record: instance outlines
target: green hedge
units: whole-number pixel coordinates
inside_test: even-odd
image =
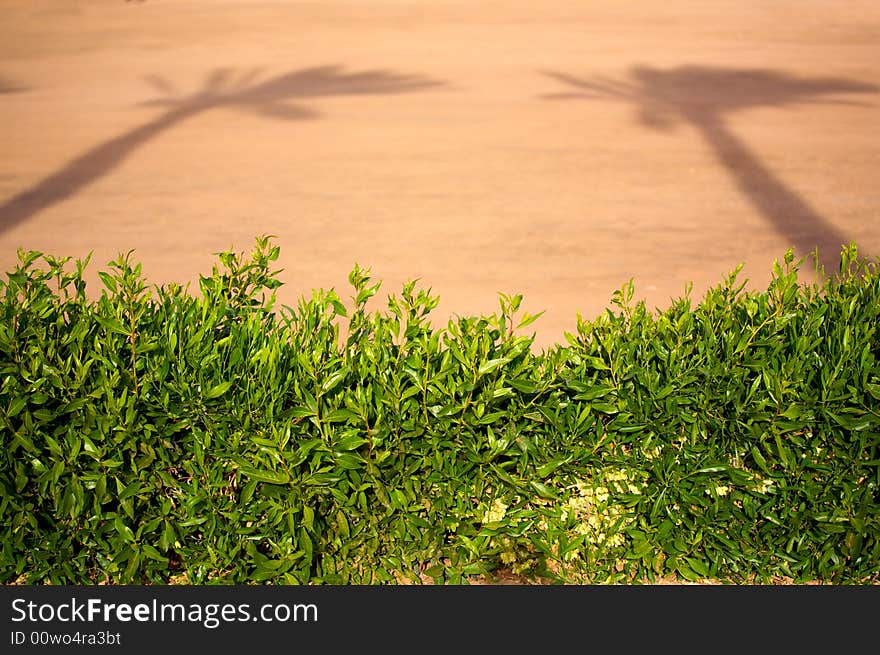
[[[502,569],[561,582],[648,582],[659,579],[876,583],[880,569],[880,341],[877,334],[880,293],[878,266],[851,246],[842,250],[840,273],[803,284],[789,252],[764,292],[747,292],[735,273],[694,304],[686,294],[660,313],[634,301],[631,282],[613,296],[611,309],[593,321],[579,319],[567,343],[536,353],[527,329],[537,316],[519,315],[520,296],[500,295],[500,310],[491,316],[456,318],[441,330],[428,321],[438,299],[412,283],[388,298],[386,311],[367,309],[380,287],[358,266],[349,275],[354,294],[347,306],[334,291],[318,291],[293,307],[276,304],[278,247],[260,237],[249,257],[225,251],[196,294],[176,284],[149,288],[129,252],[99,273],[105,289],[87,297],[83,275],[87,263],[20,251],[20,263],[0,285],[0,487],[0,581],[7,583],[398,583],[426,579],[453,584]]]

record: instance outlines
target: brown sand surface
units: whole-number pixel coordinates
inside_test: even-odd
[[[833,265],[841,242],[855,241],[866,254],[880,253],[880,4],[874,0],[666,0],[290,0],[0,0],[0,268],[10,270],[18,247],[77,257],[94,251],[89,284],[97,285],[96,271],[121,251],[134,249],[150,282],[196,281],[223,249],[249,250],[257,234],[275,234],[281,247],[282,303],[291,304],[314,287],[333,288],[348,297],[347,273],[355,262],[371,268],[386,292],[397,291],[406,279],[419,278],[442,297],[434,319],[441,324],[452,314],[493,313],[499,292],[524,293],[526,310],[547,312],[534,326],[541,346],[560,341],[577,316],[594,317],[628,278],[651,307],[665,307],[693,280],[695,298],[742,262],[751,287],[765,286],[772,263],[791,247],[804,256],[814,247]]]

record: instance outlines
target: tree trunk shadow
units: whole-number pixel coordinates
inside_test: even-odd
[[[583,79],[560,72],[544,73],[575,90],[544,96],[549,99],[623,100],[635,104],[641,123],[653,129],[668,130],[680,121],[695,127],[721,164],[733,178],[742,195],[770,225],[802,257],[818,251],[818,264],[829,271],[836,270],[842,245],[848,245],[847,235],[801,197],[768,168],[750,148],[730,130],[725,120],[727,114],[756,107],[783,107],[804,103],[856,104],[834,99],[837,94],[876,93],[879,87],[855,81],[836,78],[800,78],[778,71],[759,69],[731,69],[696,66],[684,66],[667,71],[641,66],[633,68],[629,79],[617,80],[599,76],[591,79]]]
[[[138,148],[191,115],[192,111],[172,111],[164,114],[159,118],[100,144],[72,160],[34,185],[11,198],[0,207],[0,232],[8,230],[46,209],[71,197],[88,185],[106,175],[127,158]]]
[[[802,257],[817,250],[817,264],[829,273],[837,269],[841,247],[849,242],[846,235],[780,179],[739,139],[731,131],[724,122],[716,117],[709,116],[693,121],[718,160],[731,175],[742,194],[775,231],[787,239],[790,247]]]

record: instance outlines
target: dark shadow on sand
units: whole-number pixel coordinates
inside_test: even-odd
[[[800,256],[806,256],[818,248],[819,262],[829,272],[837,270],[841,246],[849,242],[847,236],[762,163],[759,157],[727,126],[726,117],[735,111],[767,107],[781,107],[810,103],[855,104],[836,97],[840,95],[876,93],[880,87],[840,78],[801,78],[777,71],[760,69],[731,69],[696,66],[684,66],[668,70],[640,66],[632,69],[627,80],[616,80],[600,77],[583,79],[559,72],[545,72],[549,76],[572,87],[574,91],[544,96],[550,99],[618,99],[635,104],[642,124],[655,129],[669,129],[680,120],[697,129],[720,162],[731,175],[744,196]]]
[[[26,90],[26,88],[15,84],[11,82],[4,78],[0,77],[0,94],[8,94],[21,92]]]
[[[171,83],[159,76],[148,77],[146,81],[160,91],[164,97],[144,104],[163,108],[164,112],[152,120],[91,148],[0,206],[0,233],[28,220],[40,212],[73,196],[85,187],[111,172],[141,146],[180,123],[210,109],[223,108],[243,110],[274,119],[301,120],[317,118],[316,112],[298,103],[304,100],[325,96],[387,94],[403,93],[443,84],[423,77],[378,70],[348,73],[337,66],[325,66],[294,71],[259,81],[261,71],[255,70],[236,75],[231,69],[217,69],[207,77],[201,89],[191,95],[179,95]]]

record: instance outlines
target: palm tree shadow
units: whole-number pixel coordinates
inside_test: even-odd
[[[15,84],[3,78],[0,78],[0,94],[8,94],[21,92],[26,90],[26,88]]]
[[[695,66],[684,66],[667,71],[639,65],[631,70],[629,79],[619,80],[602,77],[583,79],[558,72],[545,72],[546,75],[571,87],[573,91],[548,95],[546,99],[617,99],[635,103],[640,123],[654,129],[669,130],[679,121],[695,127],[710,146],[717,159],[731,175],[744,196],[776,231],[784,237],[801,256],[818,250],[818,264],[827,270],[836,270],[841,246],[848,243],[846,235],[775,175],[760,159],[727,125],[726,116],[737,111],[761,107],[784,107],[806,103],[859,104],[841,99],[837,95],[874,93],[880,90],[877,86],[838,78],[800,78],[777,71],[761,69],[730,69]]]
[[[261,70],[252,70],[239,73],[227,68],[216,69],[207,76],[199,90],[188,95],[180,95],[172,83],[159,76],[149,76],[144,80],[162,93],[162,97],[142,104],[164,108],[164,112],[154,119],[92,148],[78,156],[27,189],[19,193],[0,206],[0,233],[28,220],[40,212],[73,196],[85,187],[108,174],[140,147],[181,122],[209,110],[218,108],[248,111],[261,116],[284,120],[305,120],[320,117],[315,111],[301,104],[303,100],[327,96],[405,93],[444,84],[424,77],[377,70],[348,73],[338,66],[323,66],[289,72],[260,81]]]

